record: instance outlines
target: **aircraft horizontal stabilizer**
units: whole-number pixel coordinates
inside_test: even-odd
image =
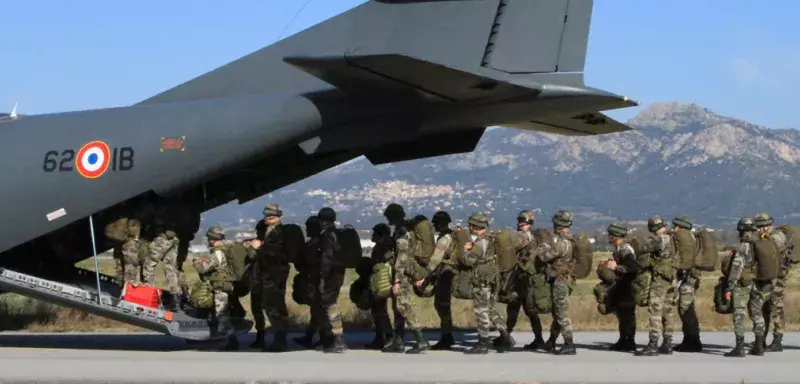
[[[467,129],[441,134],[425,136],[413,141],[396,143],[382,146],[365,153],[365,157],[374,165],[447,155],[462,153],[468,153],[474,151],[486,128],[479,128]]]
[[[501,124],[505,127],[527,130],[531,130],[549,133],[572,136],[583,136],[605,134],[621,132],[632,130],[630,127],[613,119],[600,112],[589,112],[570,117],[550,117],[538,119],[537,121],[509,124]]]

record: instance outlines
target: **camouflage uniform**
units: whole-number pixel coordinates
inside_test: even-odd
[[[257,271],[255,278],[254,287],[261,286],[261,304],[272,327],[275,331],[273,342],[270,346],[263,346],[262,351],[279,352],[286,350],[286,339],[288,328],[288,312],[286,304],[286,285],[290,270],[289,263],[285,251],[283,230],[279,219],[277,222],[267,226],[263,243],[256,256]],[[282,217],[282,212],[277,204],[268,204],[264,210],[265,217]],[[261,310],[253,308],[257,311]]]
[[[395,230],[392,236],[396,249],[396,253],[394,269],[394,287],[397,287],[397,292],[394,296],[393,303],[393,309],[395,316],[395,332],[392,343],[383,348],[382,352],[404,352],[403,338],[405,334],[405,328],[406,322],[418,343],[406,353],[420,353],[430,347],[421,332],[420,325],[413,307],[413,299],[414,293],[413,286],[414,282],[411,276],[415,267],[416,260],[410,253],[414,246],[413,239],[405,224],[405,213],[402,207],[397,204],[390,204],[385,210],[384,215],[389,221],[390,225],[395,224]]]
[[[477,345],[464,353],[473,354],[486,354],[490,345],[489,334],[492,324],[500,333],[500,337],[496,343],[498,352],[506,352],[514,345],[514,341],[510,338],[504,320],[495,307],[499,286],[499,273],[495,254],[486,233],[489,221],[487,216],[481,212],[476,212],[469,217],[468,222],[471,232],[478,236],[472,243],[472,247],[464,256],[464,264],[472,269],[472,277],[471,282],[474,312],[475,314],[479,340]]]
[[[318,290],[311,308],[312,312],[317,312],[316,317],[320,323],[320,332],[324,352],[343,352],[346,348],[343,338],[343,327],[340,313],[337,306],[337,301],[341,287],[344,281],[345,266],[336,259],[336,251],[339,247],[335,225],[335,212],[330,208],[321,208],[318,214],[318,218],[323,231],[320,246],[320,267],[310,280],[317,284]]]
[[[374,323],[376,335],[372,343],[368,344],[366,348],[373,349],[380,349],[384,347],[387,341],[391,341],[393,337],[392,324],[388,312],[388,298],[377,298],[371,295],[371,313]],[[372,265],[387,262],[392,262],[395,250],[393,241],[391,237],[391,230],[388,225],[381,223],[373,227],[373,241],[376,243],[372,250],[371,257]]]
[[[121,244],[114,247],[113,256],[116,262],[116,278],[124,285],[125,281],[140,282],[139,237],[141,233],[141,226],[137,220],[131,218],[128,229],[129,234],[126,240]]]
[[[433,216],[431,220],[439,235],[436,241],[436,244],[432,260],[439,260],[447,265],[442,270],[436,281],[434,288],[434,306],[440,319],[441,336],[441,340],[431,348],[434,350],[449,350],[455,343],[452,333],[453,328],[451,298],[452,300],[452,286],[455,275],[455,271],[451,258],[454,251],[454,243],[452,237],[452,230],[448,227],[451,220],[449,214],[444,211],[438,211]]]
[[[147,259],[144,263],[143,268],[144,279],[146,283],[156,286],[156,276],[155,271],[159,262],[164,262],[164,269],[168,287],[173,297],[173,310],[177,310],[176,306],[180,301],[181,288],[179,282],[179,273],[177,264],[178,256],[178,246],[180,241],[177,237],[175,232],[171,230],[166,230],[159,233],[155,237],[150,245],[150,251]]]
[[[774,280],[768,306],[768,311],[770,315],[770,322],[773,327],[773,338],[772,343],[764,349],[768,352],[779,352],[783,350],[782,345],[783,332],[785,328],[784,300],[787,287],[790,263],[786,259],[786,253],[788,240],[783,232],[772,227],[774,222],[773,218],[769,215],[764,213],[759,213],[754,218],[755,224],[759,231],[764,233],[774,241],[779,253],[780,269],[778,278]]]
[[[678,311],[682,324],[683,339],[681,343],[673,348],[680,352],[701,352],[703,348],[700,338],[700,327],[695,305],[697,292],[699,288],[702,275],[700,270],[693,268],[692,269],[678,271],[682,278],[682,282],[679,288]],[[682,230],[691,231],[693,225],[689,217],[685,216],[680,216],[672,220],[675,230]],[[693,241],[696,241],[694,234],[691,234]]]
[[[212,291],[214,302],[214,310],[212,324],[212,333],[226,334],[228,337],[228,345],[224,348],[229,350],[238,349],[238,342],[234,333],[235,329],[231,321],[230,310],[230,297],[233,293],[233,284],[227,280],[225,276],[229,272],[227,258],[225,254],[225,247],[222,241],[224,238],[224,231],[219,226],[213,226],[208,230],[206,235],[211,246],[210,253],[210,257],[196,259],[193,264],[201,279],[209,282]],[[216,331],[213,326],[214,322],[218,324]]]
[[[770,282],[760,282],[755,280],[755,260],[752,243],[755,239],[754,233],[757,229],[753,218],[743,216],[737,226],[740,236],[740,244],[732,256],[727,277],[728,283],[725,293],[732,292],[733,308],[733,319],[736,344],[732,350],[724,355],[728,357],[745,357],[744,345],[746,313],[749,310],[756,341],[750,354],[757,355],[763,355],[765,322],[763,314],[765,304],[768,299],[771,287]]]
[[[674,307],[674,298],[675,292],[672,286],[675,276],[675,260],[672,251],[671,237],[665,232],[666,225],[662,217],[655,216],[648,219],[648,230],[655,235],[651,257],[651,268],[652,278],[648,301],[649,327],[649,344],[642,349],[636,352],[636,356],[655,356],[659,354],[672,354],[672,334],[675,328]],[[658,344],[659,336],[663,334],[663,340],[660,348]],[[663,228],[664,232],[659,233]]]
[[[549,340],[545,344],[545,349],[556,354],[572,355],[576,353],[573,342],[572,323],[569,314],[569,298],[574,289],[576,282],[570,271],[574,263],[574,246],[572,237],[569,233],[563,234],[558,233],[560,228],[570,228],[572,224],[572,214],[564,211],[557,211],[552,219],[556,238],[555,243],[552,247],[548,244],[541,244],[536,252],[536,257],[541,261],[548,264],[547,272],[550,280],[553,304],[552,309],[553,322],[552,322]],[[560,349],[555,351],[555,343],[559,334],[563,334],[565,345]]]
[[[318,290],[318,282],[313,282],[311,276],[319,273],[320,263],[320,245],[322,238],[322,229],[319,224],[318,216],[309,216],[306,221],[306,235],[310,238],[306,241],[302,259],[295,263],[298,274],[294,279],[303,278],[306,284],[300,289],[305,289],[308,294],[307,301],[311,303],[318,299],[316,294]],[[312,310],[310,310],[310,320],[304,336],[293,338],[295,342],[307,348],[314,348],[313,338],[316,333],[322,329],[323,321],[319,317],[319,312],[313,310],[313,304],[309,304]],[[322,334],[320,331],[320,342],[322,342]]]
[[[533,276],[544,273],[535,260],[533,255],[538,245],[533,233],[534,216],[531,211],[526,210],[519,213],[518,218],[518,230],[515,237],[515,245],[518,250],[517,255],[518,267],[511,271],[515,296],[507,305],[507,328],[510,334],[516,325],[521,307],[530,321],[535,338],[531,343],[524,346],[525,349],[532,350],[543,349],[545,342],[542,335],[542,326],[538,311],[536,309],[533,291]],[[519,229],[520,225],[530,225],[529,229],[524,231]],[[508,276],[503,276],[500,281],[505,281]]]
[[[631,245],[626,242],[627,228],[621,224],[615,223],[609,226],[607,230],[610,240],[614,241],[615,249],[611,256],[617,264],[615,271],[617,275],[616,280],[611,292],[617,318],[619,323],[619,340],[608,348],[613,351],[635,351],[636,347],[635,341],[636,323],[635,311],[636,305],[633,289],[633,283],[641,269],[637,262],[636,255]],[[617,238],[623,242],[616,244]]]

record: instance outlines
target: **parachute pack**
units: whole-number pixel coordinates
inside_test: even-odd
[[[573,237],[573,252],[574,262],[571,274],[575,279],[583,279],[587,277],[591,274],[593,261],[593,249],[588,237],[584,234],[580,234]]]
[[[694,262],[694,267],[700,270],[709,272],[714,270],[716,266],[719,251],[711,231],[704,229],[696,233],[697,245],[697,253]]]
[[[225,249],[223,249],[226,258],[227,264],[231,274],[230,281],[241,281],[247,269],[247,262],[248,250],[243,243],[238,242],[234,242]]]
[[[650,237],[648,236],[643,237],[639,236],[634,236],[629,243],[634,251],[634,254],[638,257],[641,255],[649,254],[655,252],[655,248]]]
[[[455,229],[451,235],[453,244],[454,244],[453,248],[454,252],[451,256],[454,262],[463,264],[464,262],[465,252],[464,245],[472,240],[468,230],[460,228]]]
[[[505,229],[496,229],[488,232],[488,237],[490,238],[494,251],[498,267],[501,273],[509,271],[516,265],[516,250],[513,243],[512,236],[509,230]]]
[[[789,259],[793,263],[800,263],[800,234],[797,233],[797,225],[780,225],[777,229],[783,232],[786,237],[787,241],[787,245],[786,254]]]
[[[694,260],[697,250],[695,242],[689,230],[679,230],[673,232],[672,237],[677,262],[676,269],[690,270],[694,265]]]
[[[772,238],[766,237],[759,237],[753,241],[753,248],[756,265],[756,279],[763,280],[770,280],[778,277],[780,270],[780,261],[779,252]]]
[[[305,245],[305,236],[300,226],[296,224],[282,224],[282,227],[284,239],[284,251],[287,258],[290,263],[295,263],[302,256]]]
[[[432,223],[424,215],[418,215],[413,219],[408,221],[407,225],[413,237],[413,256],[426,261],[432,257],[435,249],[435,232]]]
[[[363,252],[360,239],[357,232],[353,226],[349,225],[346,225],[342,228],[337,228],[336,232],[338,243],[336,259],[338,264],[342,265],[346,268],[356,268]]]

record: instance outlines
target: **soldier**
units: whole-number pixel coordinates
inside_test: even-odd
[[[275,331],[273,342],[268,346],[262,344],[262,350],[266,352],[281,352],[286,350],[286,339],[288,328],[288,312],[285,299],[286,285],[290,270],[288,258],[285,251],[283,233],[281,221],[282,212],[277,204],[267,204],[263,211],[266,228],[263,242],[256,256],[258,271],[256,278],[255,287],[261,286],[261,302],[272,327]],[[260,335],[263,341],[263,327]]]
[[[309,216],[305,223],[307,237],[309,238],[306,242],[303,256],[299,262],[295,263],[295,267],[298,272],[298,276],[303,275],[307,286],[303,287],[306,291],[311,293],[309,300],[312,304],[315,300],[314,293],[318,288],[318,284],[312,282],[311,276],[319,273],[320,261],[320,245],[322,237],[322,230],[319,220],[317,216]],[[293,338],[295,342],[307,348],[314,348],[313,337],[321,328],[321,319],[318,319],[318,311],[310,310],[310,321],[304,336]],[[320,333],[320,343],[322,340],[322,334]]]
[[[678,293],[679,297],[679,316],[682,322],[683,339],[681,343],[673,348],[680,352],[702,352],[703,346],[700,339],[700,328],[695,306],[696,292],[700,285],[701,277],[701,271],[695,268],[688,270],[682,270],[678,271],[681,282]],[[673,219],[673,231],[687,231],[691,232],[693,224],[688,216],[680,216]],[[696,241],[694,234],[691,234],[693,241]]]
[[[155,224],[156,234],[150,246],[150,251],[147,258],[144,263],[143,268],[144,279],[146,283],[155,286],[156,284],[156,277],[155,270],[159,262],[164,262],[164,270],[167,283],[172,299],[168,308],[173,311],[177,311],[181,300],[181,295],[182,291],[179,282],[179,275],[177,263],[179,240],[175,231],[166,227],[162,221],[157,220]]]
[[[318,283],[318,290],[312,306],[312,311],[318,311],[317,318],[321,325],[320,330],[323,352],[342,353],[347,349],[343,339],[343,329],[341,315],[336,305],[340,290],[344,281],[345,267],[341,260],[336,259],[339,246],[335,226],[336,215],[333,209],[325,207],[318,212],[319,225],[322,230],[322,237],[320,245],[320,266],[318,275],[312,276],[312,282]]]
[[[214,308],[212,324],[217,322],[219,326],[216,330],[217,334],[227,334],[229,343],[223,349],[232,350],[238,349],[238,343],[235,333],[235,328],[231,320],[230,311],[231,307],[229,299],[234,289],[233,285],[226,277],[230,272],[227,258],[225,254],[225,244],[223,243],[225,236],[223,229],[218,226],[211,226],[206,234],[211,254],[209,258],[200,258],[195,260],[193,265],[202,279],[209,282],[211,287],[214,301]],[[256,239],[251,245],[253,250],[258,249],[261,245]]]
[[[247,277],[249,285],[250,299],[250,307],[254,320],[254,326],[257,332],[254,342],[249,345],[250,348],[263,348],[265,343],[264,339],[265,335],[266,320],[263,309],[262,303],[263,299],[262,295],[263,287],[259,267],[259,263],[254,260],[251,262]],[[258,221],[255,227],[256,237],[262,244],[265,239],[267,226],[266,222],[266,218]]]
[[[454,243],[452,237],[452,230],[448,227],[452,221],[450,215],[444,211],[437,211],[432,217],[431,222],[438,235],[434,252],[432,258],[446,264],[439,275],[434,287],[434,306],[440,319],[441,339],[430,349],[437,350],[450,350],[455,343],[452,333],[453,326],[451,309],[452,285],[455,274],[455,270],[451,258],[454,251]]]
[[[671,251],[671,237],[667,234],[668,229],[661,216],[653,216],[648,221],[648,230],[655,235],[655,241],[652,245],[654,250],[651,254],[652,278],[648,301],[649,325],[649,342],[643,349],[636,352],[636,356],[655,356],[659,354],[672,354],[672,333],[674,329],[674,291],[672,284],[676,276],[674,255]],[[658,347],[659,336],[663,333],[663,343]]]
[[[785,326],[784,303],[784,298],[786,293],[789,268],[791,264],[786,256],[788,243],[786,236],[782,231],[778,230],[773,227],[774,221],[770,215],[765,213],[758,213],[754,219],[759,235],[765,238],[772,238],[778,251],[780,267],[778,278],[774,281],[769,303],[770,321],[773,326],[773,338],[772,343],[764,349],[767,352],[778,352],[783,351],[782,344],[782,337]]]
[[[611,294],[619,324],[619,340],[608,348],[613,351],[636,351],[635,341],[636,323],[635,313],[636,305],[633,289],[633,283],[641,269],[638,263],[633,249],[626,239],[628,229],[621,224],[613,223],[607,229],[608,241],[614,248],[612,258],[606,266],[615,271],[617,276]]]
[[[533,226],[536,219],[530,210],[523,210],[517,216],[517,239],[516,243],[520,245],[525,244],[517,251],[518,268],[515,269],[514,286],[517,297],[507,304],[507,332],[512,333],[518,318],[521,307],[529,320],[535,337],[532,342],[523,347],[527,350],[535,350],[544,348],[545,342],[542,335],[542,326],[540,318],[535,306],[533,292],[533,275],[544,272],[537,269],[537,264],[534,259],[533,255],[538,245],[533,234]],[[505,282],[505,276],[500,280]]]
[[[125,281],[140,282],[139,238],[141,233],[141,223],[135,219],[129,219],[127,227],[127,236],[123,243],[114,247],[113,256],[116,261],[116,277],[124,287]]]
[[[752,243],[756,238],[755,233],[757,229],[754,219],[750,217],[742,217],[737,224],[740,240],[738,248],[732,255],[728,275],[728,283],[725,293],[726,300],[733,300],[733,320],[736,343],[735,347],[724,355],[728,357],[745,357],[744,337],[745,329],[746,312],[749,308],[755,336],[755,342],[749,354],[760,356],[764,353],[765,322],[763,314],[765,305],[769,299],[771,291],[771,281],[755,281],[755,266],[756,262]]]
[[[552,311],[553,321],[551,327],[550,336],[545,345],[545,349],[559,355],[572,355],[576,354],[573,342],[572,324],[569,315],[569,298],[575,286],[575,279],[570,273],[574,260],[574,242],[569,232],[572,222],[572,213],[557,210],[552,219],[556,236],[555,243],[552,247],[548,244],[542,244],[537,248],[536,255],[541,261],[548,264],[547,271],[550,281],[553,302]],[[563,334],[564,346],[556,351],[555,344],[559,334]]]
[[[371,312],[375,327],[375,338],[372,343],[365,345],[369,349],[380,349],[393,339],[392,324],[388,314],[388,299],[382,299],[376,298],[371,295]],[[375,244],[372,250],[371,256],[372,264],[384,263],[393,261],[395,249],[391,234],[391,229],[387,224],[379,223],[373,227],[372,240]]]
[[[400,353],[404,351],[403,339],[405,334],[405,328],[406,322],[417,342],[414,347],[405,353],[418,354],[430,348],[429,344],[424,338],[413,305],[413,297],[414,293],[412,284],[419,286],[423,283],[424,277],[415,276],[415,271],[421,268],[416,260],[410,253],[414,248],[413,239],[406,226],[405,213],[402,206],[393,203],[388,205],[384,212],[390,226],[394,226],[394,232],[392,236],[396,249],[394,283],[392,287],[393,299],[393,311],[395,315],[395,330],[392,342],[383,348],[381,352],[389,352]]]

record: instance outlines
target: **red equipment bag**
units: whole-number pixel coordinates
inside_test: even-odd
[[[131,281],[127,281],[123,290],[122,296],[124,301],[126,301],[137,304],[153,308],[159,308],[162,290],[158,288],[149,285],[143,284],[134,285]]]

